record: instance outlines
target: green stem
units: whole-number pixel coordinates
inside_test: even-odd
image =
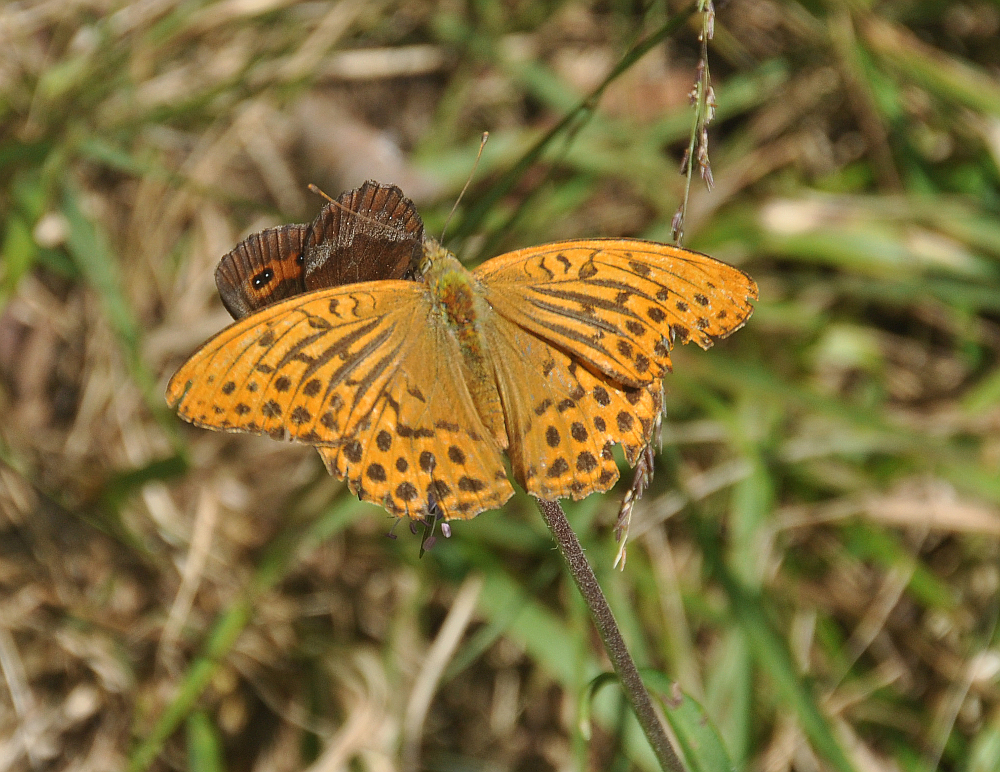
[[[539,505],[544,519],[558,546],[559,551],[588,607],[624,691],[662,769],[668,772],[684,772],[684,766],[669,740],[663,726],[654,710],[652,702],[629,652],[607,601],[577,537],[558,502],[540,500]]]

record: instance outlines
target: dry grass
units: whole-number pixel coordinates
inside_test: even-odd
[[[531,502],[524,498],[458,526],[421,561],[405,527],[390,541],[385,513],[352,500],[308,448],[191,429],[164,408],[164,382],[195,346],[228,322],[211,281],[216,261],[246,232],[310,217],[319,207],[306,182],[335,193],[370,178],[397,183],[420,204],[431,233],[438,230],[469,169],[483,128],[493,134],[451,245],[467,256],[568,236],[629,234],[665,239],[684,186],[676,167],[692,123],[687,99],[697,58],[696,27],[686,27],[614,81],[595,112],[514,179],[502,175],[663,16],[658,3],[644,20],[628,4],[281,2],[31,2],[0,6],[0,672],[0,770],[390,770],[400,768],[503,770],[651,768],[649,754],[613,688],[594,696],[591,736],[578,723],[589,681],[607,665]],[[680,351],[668,381],[668,417],[655,485],[636,508],[627,570],[611,572],[616,495],[593,497],[569,509],[640,664],[657,669],[702,703],[737,765],[751,769],[980,770],[1000,765],[997,627],[1000,543],[1000,12],[987,2],[858,5],[731,1],[720,8],[711,59],[720,112],[711,130],[715,191],[692,190],[686,243],[744,267],[760,282],[762,302],[747,328],[711,352]],[[515,184],[477,223],[475,206],[506,180]]]

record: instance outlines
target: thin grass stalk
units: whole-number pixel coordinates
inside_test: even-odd
[[[539,506],[545,521],[557,544],[559,552],[587,605],[623,689],[662,769],[668,772],[684,772],[685,768],[667,735],[625,643],[610,607],[577,537],[558,502],[539,500]]]
[[[708,153],[708,141],[707,126],[713,120],[716,107],[708,60],[708,41],[714,36],[714,7],[711,0],[698,0],[697,9],[702,15],[702,28],[699,35],[700,55],[695,83],[689,95],[694,109],[694,117],[688,144],[681,165],[681,173],[685,175],[685,180],[683,200],[671,224],[672,236],[679,247],[683,240],[684,220],[688,210],[690,190],[695,165],[697,165],[709,191],[714,187]]]

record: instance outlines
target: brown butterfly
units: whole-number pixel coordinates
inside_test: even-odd
[[[295,224],[268,229],[250,236],[222,258],[215,274],[217,287],[224,305],[234,319],[241,319],[273,303],[309,291],[365,281],[411,278],[422,253],[423,223],[413,204],[397,187],[369,181],[359,188],[342,194],[320,212],[311,225]]]
[[[506,450],[514,479],[537,498],[581,497],[609,489],[620,476],[610,448],[620,442],[633,465],[650,438],[662,401],[662,377],[669,369],[672,343],[693,341],[704,348],[742,326],[751,314],[758,287],[748,275],[712,258],[677,247],[633,239],[584,239],[531,247],[496,257],[470,272],[433,239],[423,237],[413,282],[400,278],[415,267],[402,247],[359,283],[309,288],[323,261],[357,259],[352,248],[321,250],[320,215],[301,240],[304,294],[250,307],[251,313],[211,339],[185,363],[169,382],[166,399],[187,420],[207,428],[271,434],[317,445],[330,471],[343,478],[361,499],[379,503],[394,514],[424,518],[430,501],[448,518],[466,518],[503,504],[513,493],[500,452]],[[240,262],[258,261],[240,275],[254,277],[271,265],[274,277],[283,277],[273,259],[295,251],[246,246],[253,236],[237,248]],[[405,222],[419,222],[411,203],[400,195]],[[380,226],[358,243],[379,243]],[[280,228],[274,236],[295,240]],[[399,191],[370,183],[377,191]]]

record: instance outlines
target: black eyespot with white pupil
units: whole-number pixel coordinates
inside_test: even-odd
[[[260,289],[267,285],[274,277],[274,270],[267,268],[257,274],[252,279],[252,286],[256,289]]]

